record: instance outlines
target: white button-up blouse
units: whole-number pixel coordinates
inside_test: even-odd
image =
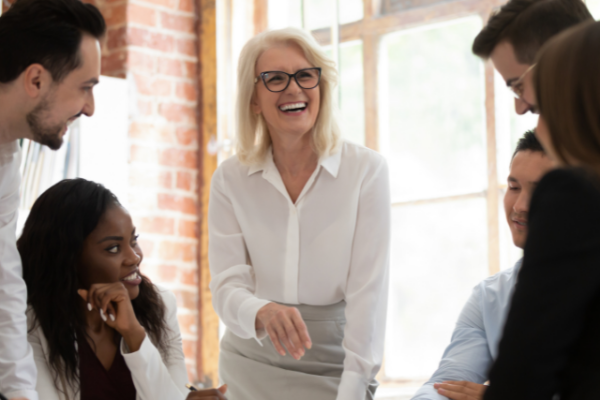
[[[212,278],[210,285],[215,309],[227,327],[239,337],[259,339],[265,335],[255,331],[255,317],[260,308],[272,301],[289,304],[330,305],[346,300],[346,323],[343,345],[346,356],[337,399],[364,399],[367,387],[378,371],[382,363],[387,302],[390,236],[390,202],[388,169],[384,158],[377,152],[345,141],[334,155],[321,159],[294,205],[269,152],[261,166],[244,166],[235,155],[222,163],[213,175],[209,205],[209,261]]]

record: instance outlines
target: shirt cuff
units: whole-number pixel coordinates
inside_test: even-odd
[[[37,392],[33,390],[17,390],[19,391],[8,392],[3,394],[7,399],[18,398],[25,398],[29,400],[39,400],[39,398]]]
[[[150,341],[147,333],[141,344],[139,349],[135,352],[131,352],[123,338],[121,338],[121,343],[120,350],[128,365],[130,362],[135,363],[139,363],[146,362],[149,354],[153,349],[157,350],[154,346]]]
[[[264,330],[257,331],[255,327],[256,315],[261,308],[270,303],[270,301],[251,297],[242,303],[238,311],[238,319],[240,322],[240,326],[248,335],[248,337],[253,338],[262,346],[261,340],[268,336]]]
[[[365,379],[364,376],[358,373],[350,371],[343,371],[341,378],[341,382],[338,389],[337,400],[365,400],[366,395],[369,384]]]

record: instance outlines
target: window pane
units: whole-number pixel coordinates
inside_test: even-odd
[[[362,145],[365,143],[364,99],[363,66],[363,48],[362,41],[355,41],[341,44],[340,47],[340,105],[341,111],[340,125],[342,132],[342,136],[346,139]]]
[[[484,197],[455,201],[419,205],[394,207],[392,211],[392,240],[390,285],[385,356],[385,374],[388,379],[427,379],[436,369],[444,349],[448,344],[457,318],[473,287],[488,275],[487,260],[487,225],[486,202]]]
[[[269,29],[279,29],[287,27],[295,27],[302,28],[302,23],[301,0],[268,0],[268,19]]]
[[[334,24],[333,10],[334,0],[304,0],[304,7],[306,28],[311,30],[329,27]],[[343,24],[361,20],[363,17],[363,0],[337,0],[339,9],[339,23]]]
[[[590,11],[594,17],[595,19],[600,20],[600,0],[587,0],[586,3]]]
[[[516,114],[514,104],[514,97],[507,88],[505,82],[500,74],[495,72],[494,80],[495,86],[495,110],[497,157],[497,163],[498,179],[501,184],[505,184],[509,171],[510,161],[519,139],[523,136],[526,131],[536,128],[538,115],[530,113],[521,116]]]
[[[483,63],[471,53],[471,43],[483,24],[478,16],[383,36],[381,47],[379,99],[380,119],[380,150],[387,156],[390,167],[392,196],[394,201],[399,201],[453,195],[484,190],[487,186],[486,169],[484,79]]]

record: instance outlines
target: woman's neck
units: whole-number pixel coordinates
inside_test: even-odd
[[[312,146],[312,136],[309,132],[299,137],[292,137],[284,135],[271,135],[273,152],[273,160],[281,175],[286,175],[292,177],[296,177],[304,173],[312,173],[318,164],[318,157]]]

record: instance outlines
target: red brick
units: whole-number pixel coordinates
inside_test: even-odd
[[[128,18],[130,23],[138,24],[143,25],[155,27],[158,21],[158,15],[157,11],[152,8],[130,3],[128,6]]]
[[[175,221],[173,218],[163,217],[158,217],[146,217],[138,218],[139,221],[138,230],[147,233],[154,234],[173,235],[175,230]]]
[[[193,177],[192,173],[189,172],[179,171],[176,176],[176,188],[179,189],[187,191],[191,191],[192,189],[193,181]]]
[[[197,160],[197,151],[193,150],[183,150],[179,149],[169,148],[160,151],[159,158],[159,163],[165,166],[187,168],[194,169],[198,169]]]
[[[184,66],[180,60],[177,60],[165,58],[159,58],[157,65],[158,73],[160,74],[177,77],[184,77]]]
[[[170,265],[161,265],[157,268],[158,272],[158,275],[161,282],[166,283],[174,283],[177,281],[178,269],[176,266]]]
[[[129,134],[130,138],[143,140],[151,142],[156,142],[174,144],[175,142],[173,132],[173,127],[169,125],[161,125],[138,122],[134,122],[130,125]]]
[[[190,215],[197,215],[197,209],[196,202],[193,198],[161,193],[158,193],[158,206],[160,210],[165,210],[178,211]]]
[[[130,27],[127,31],[127,41],[130,45],[157,50],[168,53],[173,51],[175,48],[175,40],[173,36],[149,31],[144,28]]]
[[[127,28],[124,26],[114,29],[108,29],[107,36],[107,42],[106,42],[108,49],[113,50],[119,49],[123,48],[127,46],[126,34]]]
[[[193,293],[186,291],[175,290],[174,293],[177,299],[178,308],[193,310],[196,310],[198,305],[196,293]]]
[[[196,286],[198,282],[198,274],[197,270],[193,269],[181,269],[180,272],[181,277],[180,278],[180,282],[186,285],[191,285]]]
[[[193,335],[197,335],[197,316],[195,315],[183,314],[179,314],[178,317],[179,324],[182,334]]]
[[[198,55],[197,42],[195,39],[178,39],[176,43],[177,52],[184,55],[195,57]]]
[[[197,79],[198,77],[198,68],[197,62],[184,62],[184,77],[191,79]],[[212,67],[216,68],[216,65]]]
[[[145,3],[147,3],[162,6],[171,9],[173,9],[177,7],[178,0],[141,0]]]
[[[179,6],[179,10],[181,11],[193,13],[195,12],[194,0],[180,0]]]
[[[162,78],[154,78],[143,75],[137,74],[135,76],[136,86],[139,93],[144,95],[155,96],[168,97],[172,94],[172,90],[173,84],[170,80]]]
[[[176,131],[177,142],[181,145],[187,146],[193,144],[197,143],[199,133],[197,128],[189,128],[179,127]]]
[[[159,113],[167,119],[168,121],[178,123],[190,125],[197,123],[196,116],[197,111],[195,106],[191,106],[187,105],[171,103],[164,103],[159,106]]]
[[[156,69],[156,57],[154,56],[130,49],[129,54],[128,66],[131,71],[138,72],[142,72],[155,73]]]
[[[160,258],[166,261],[182,261],[189,262],[194,261],[195,257],[195,244],[167,241],[163,241],[160,243],[159,254]]]
[[[127,50],[122,50],[114,53],[108,54],[102,57],[102,65],[101,70],[103,75],[114,76],[115,73],[119,73],[126,70],[127,56]]]
[[[198,229],[198,221],[179,220],[178,234],[182,237],[194,238],[198,238],[198,233],[197,235]]]
[[[127,20],[127,9],[126,4],[115,4],[109,6],[103,7],[103,15],[107,26],[112,27],[116,27],[120,25],[124,25]]]
[[[156,148],[144,146],[136,145],[131,145],[130,152],[131,161],[134,162],[155,163],[158,157],[158,151]]]
[[[193,102],[197,101],[197,96],[196,85],[194,84],[184,82],[182,83],[177,83],[176,90],[176,95],[178,99]]]
[[[196,19],[192,16],[187,16],[175,15],[165,12],[160,12],[160,26],[165,29],[172,30],[179,32],[190,33],[192,34],[196,33]]]

